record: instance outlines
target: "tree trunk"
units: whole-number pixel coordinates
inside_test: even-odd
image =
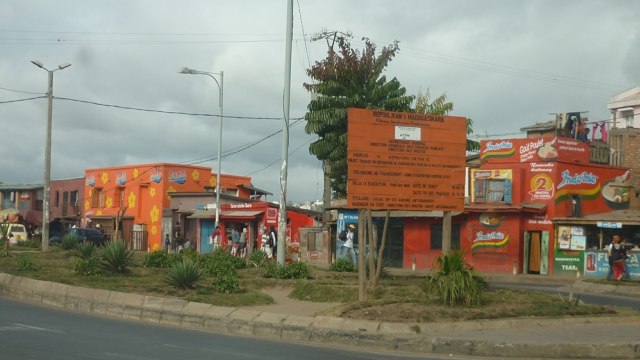
[[[363,240],[363,235],[365,224],[365,211],[360,209],[358,216],[358,262],[359,284],[359,301],[365,301],[367,298],[366,273],[364,253],[363,248],[363,244],[367,244]]]
[[[385,247],[387,239],[387,235],[389,220],[390,210],[387,209],[386,212],[385,219],[381,241],[381,245],[378,251],[378,256],[375,276],[373,284],[373,287],[376,287],[378,283],[380,278],[383,260],[383,254]]]
[[[373,231],[373,224],[371,211],[370,208],[367,212],[367,235],[369,247],[367,252],[368,260],[368,283],[370,284],[370,288],[375,288],[375,280],[374,280],[376,272],[375,261],[374,255],[376,246],[375,245],[376,240]]]
[[[451,232],[452,224],[452,215],[450,211],[445,211],[443,214],[443,219],[442,242],[442,254],[445,255],[451,251],[451,238],[452,230]]]

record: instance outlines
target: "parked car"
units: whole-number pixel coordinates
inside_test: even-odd
[[[81,242],[87,241],[92,242],[96,245],[103,245],[109,240],[108,236],[96,229],[90,228],[68,228],[61,233],[50,237],[49,242],[51,244],[59,244],[64,236],[71,234],[75,236]]]
[[[27,232],[25,227],[23,224],[11,223],[9,225],[7,234],[13,234],[16,240],[19,241],[26,241],[28,238]]]

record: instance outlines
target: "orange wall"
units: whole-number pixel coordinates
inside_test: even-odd
[[[134,224],[144,224],[148,233],[148,243],[150,252],[161,247],[162,217],[162,210],[169,207],[169,192],[201,192],[207,187],[215,186],[215,177],[212,176],[210,168],[161,163],[130,166],[91,169],[85,170],[85,182],[83,208],[83,219],[94,217],[115,217],[119,209],[117,197],[118,190],[124,192],[124,204],[127,208],[125,215],[134,217]],[[97,206],[92,200],[96,195],[99,188],[102,192],[104,200],[102,206]]]

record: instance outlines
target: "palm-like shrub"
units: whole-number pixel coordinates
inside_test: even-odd
[[[73,234],[69,233],[62,236],[60,246],[61,244],[62,249],[67,250],[71,250],[75,248],[78,244],[79,243],[79,239]]]
[[[433,268],[434,273],[427,276],[426,292],[437,295],[443,304],[451,306],[463,304],[467,306],[478,305],[481,300],[482,291],[485,284],[484,280],[477,276],[471,267],[469,267],[464,258],[464,254],[458,251],[454,251],[447,254],[441,255],[434,259]]]
[[[261,268],[264,266],[269,259],[264,251],[260,250],[256,250],[251,253],[251,254],[248,260],[248,265],[252,267]]]
[[[109,241],[104,247],[102,253],[101,263],[104,268],[110,271],[118,273],[125,273],[129,271],[133,261],[134,252],[125,248],[124,244],[120,241]]]
[[[169,267],[166,277],[166,282],[172,286],[185,289],[190,288],[194,288],[204,277],[204,273],[199,263],[187,258],[185,258],[175,263]]]
[[[96,254],[96,247],[94,243],[90,242],[83,242],[85,243],[80,243],[75,246],[73,250],[74,255],[82,259],[86,259],[94,257]]]

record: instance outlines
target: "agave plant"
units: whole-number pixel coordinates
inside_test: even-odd
[[[165,279],[168,284],[175,287],[186,289],[195,287],[204,277],[204,272],[198,262],[188,258],[185,258],[175,263],[169,268]]]
[[[447,254],[441,255],[434,259],[433,269],[436,273],[428,275],[426,288],[428,292],[438,295],[443,304],[451,306],[462,304],[469,306],[480,304],[484,281],[476,275],[472,268],[468,266],[464,258],[464,254],[458,251],[454,251]]]
[[[125,248],[124,244],[120,241],[111,241],[106,243],[103,249],[101,263],[104,268],[113,272],[120,273],[125,273],[129,271],[133,261],[134,252]]]

